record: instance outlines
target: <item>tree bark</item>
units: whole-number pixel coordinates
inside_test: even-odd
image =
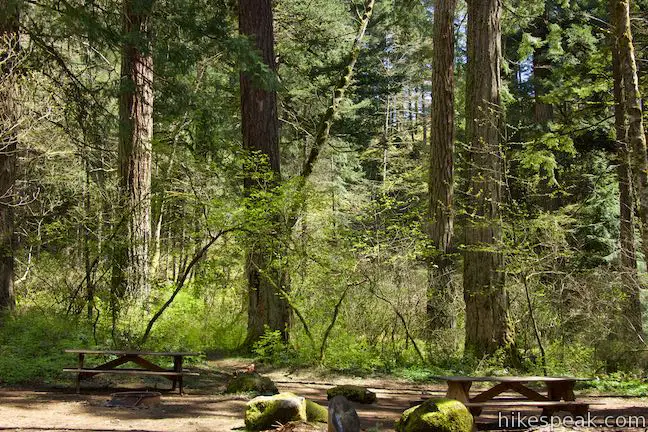
[[[501,18],[502,0],[469,0],[468,5],[466,118],[467,122],[467,141],[469,148],[469,186],[465,232],[464,275],[464,297],[466,305],[466,336],[465,343],[466,353],[480,357],[491,353],[500,348],[513,348],[513,339],[508,313],[508,300],[504,285],[503,258],[499,244],[502,238],[500,205],[501,201],[502,162],[499,144],[500,124],[502,113],[500,98]]]
[[[621,159],[620,169],[626,171],[622,174],[627,178],[630,170],[633,177],[632,185],[638,201],[638,213],[641,223],[642,251],[648,258],[648,157],[646,153],[646,142],[642,117],[642,104],[638,81],[637,70],[632,37],[629,0],[612,0],[614,5],[612,17],[614,22],[616,39],[615,43],[618,59],[613,59],[616,73],[615,86],[615,101],[620,97],[623,102],[625,116],[622,123],[619,113],[615,112],[617,134],[623,133],[629,145],[620,151],[620,157],[627,159],[627,150],[629,146],[631,164],[629,171]],[[642,335],[643,331],[639,286],[635,283],[625,283],[622,313],[628,335],[634,337]],[[632,217],[627,214],[632,207],[624,206],[622,201],[621,215],[622,233],[622,249],[624,265],[634,269],[633,259],[630,248],[634,251],[634,244],[629,244],[634,234],[630,232]],[[629,182],[620,182],[621,194],[630,194]],[[619,96],[620,89],[616,87],[621,79],[623,83],[623,94]],[[622,124],[624,131],[619,131]],[[625,200],[630,196],[620,198]],[[627,118],[627,130],[625,121]],[[617,112],[619,107],[617,102]]]
[[[429,281],[427,307],[428,329],[431,331],[455,328],[456,320],[452,308],[454,292],[452,281],[453,260],[448,256],[453,234],[454,149],[454,19],[456,0],[436,0],[434,12],[434,27],[433,38],[434,54],[432,62],[432,83],[431,126],[434,131],[431,135],[428,185],[429,201],[428,205],[430,221],[429,236],[435,247],[435,253],[429,264]]]
[[[426,96],[425,87],[422,86],[421,108],[422,128],[423,147],[428,146],[428,133],[427,112],[426,102],[425,100]]]
[[[632,186],[632,173],[629,147],[627,141],[627,130],[625,118],[625,100],[623,92],[623,81],[616,37],[612,37],[613,87],[615,106],[615,127],[617,148],[618,166],[617,170],[620,196],[619,200],[620,206],[620,260],[624,274],[630,273],[633,283],[636,283],[636,256],[634,230],[634,206]]]
[[[120,105],[119,115],[120,119],[119,162],[119,181],[121,208],[128,220],[127,227],[128,231],[126,245],[121,245],[117,255],[118,263],[113,276],[113,286],[119,295],[128,294],[147,303],[150,293],[149,268],[149,245],[151,237],[151,140],[153,132],[153,66],[151,32],[151,24],[152,0],[123,0],[123,24],[124,40],[122,51]]]
[[[290,324],[290,308],[286,295],[289,291],[287,273],[282,267],[283,248],[280,234],[283,230],[278,215],[270,215],[265,231],[251,239],[246,261],[246,273],[248,285],[248,332],[245,345],[253,344],[264,333],[266,325],[270,330],[279,330],[286,341]],[[261,156],[264,160],[256,161],[255,169],[262,174],[259,178],[249,176],[244,179],[245,194],[249,197],[254,197],[254,191],[266,190],[277,185],[281,181],[280,162],[279,133],[276,91],[243,71],[240,75],[241,107],[243,147],[252,157]],[[239,0],[239,33],[250,38],[263,62],[272,73],[276,71],[274,48],[272,0]]]
[[[0,311],[13,309],[15,305],[14,288],[14,212],[13,212],[16,165],[17,135],[16,131],[17,119],[16,106],[14,102],[16,86],[15,82],[17,57],[20,49],[19,40],[19,12],[17,3],[10,0],[0,0],[0,62],[1,66],[0,91],[0,229]]]
[[[552,104],[546,103],[541,99],[548,93],[547,82],[551,77],[551,62],[547,56],[548,52],[548,46],[545,44],[534,49],[533,58],[533,84],[535,100],[534,103],[534,118],[536,123],[544,128],[553,116],[553,108]],[[549,10],[552,5],[550,0],[546,0],[544,14],[538,18],[535,28],[534,36],[545,41],[549,33],[548,29],[549,19]]]

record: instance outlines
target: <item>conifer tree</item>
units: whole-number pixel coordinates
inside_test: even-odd
[[[648,256],[648,159],[642,115],[642,105],[630,20],[630,0],[613,0],[613,20],[616,38],[614,48],[619,51],[614,54],[616,114],[617,135],[623,132],[621,137],[617,136],[617,141],[625,138],[629,144],[631,155],[631,168],[627,167],[621,178],[621,193],[630,194],[627,184],[623,184],[629,170],[634,176],[632,184],[638,200],[638,212],[641,223],[642,247],[645,256]],[[625,283],[624,288],[624,298],[622,302],[623,320],[627,322],[626,328],[629,334],[639,335],[643,334],[643,328],[639,286],[635,283]],[[633,268],[630,242],[629,221],[622,222],[622,242],[626,256],[622,258],[626,271]],[[621,217],[630,219],[627,208],[621,207]],[[622,166],[626,156],[622,146],[620,153]],[[626,117],[620,119],[619,112],[622,107]],[[622,83],[623,94],[618,94]],[[621,205],[627,205],[626,196]]]
[[[282,229],[278,214],[269,209],[269,215],[261,234],[252,239],[246,257],[246,272],[248,288],[248,330],[246,343],[251,344],[264,334],[265,328],[280,331],[285,340],[288,336],[288,329],[290,322],[290,311],[287,297],[288,285],[287,273],[281,266],[282,248],[281,239],[276,237]],[[278,114],[276,90],[269,83],[265,83],[243,71],[240,76],[243,147],[254,160],[258,176],[246,176],[244,180],[245,194],[253,199],[258,191],[275,188],[281,181]],[[276,73],[276,61],[274,51],[274,38],[272,0],[240,0],[239,5],[239,33],[249,37],[261,60],[271,73]]]
[[[0,5],[0,310],[13,308],[15,304],[13,288],[14,276],[14,195],[16,168],[17,136],[17,105],[15,99],[15,81],[17,61],[20,47],[19,42],[19,16],[18,3],[14,0],[1,0]]]
[[[150,294],[149,267],[149,245],[151,238],[151,161],[152,153],[151,142],[153,131],[153,63],[151,27],[153,0],[123,0],[123,44],[121,50],[121,63],[119,113],[120,128],[119,135],[118,165],[120,205],[117,224],[126,226],[126,243],[117,246],[113,279],[113,289],[118,297],[127,294],[147,302]]]
[[[500,124],[502,117],[500,64],[501,56],[501,24],[502,0],[469,0],[468,11],[466,99],[466,129],[469,157],[468,215],[465,228],[465,244],[463,278],[464,296],[466,307],[466,335],[465,344],[466,352],[481,358],[484,354],[491,354],[500,348],[512,348],[513,341],[508,312],[508,299],[504,285],[503,258],[501,247],[502,158],[500,148]]]
[[[430,262],[427,311],[430,330],[449,329],[456,325],[452,309],[453,294],[452,275],[452,261],[448,255],[453,235],[454,151],[454,20],[456,0],[436,0],[434,12],[434,31],[433,42],[434,52],[432,66],[432,81],[430,162],[428,184],[430,223],[429,234],[435,248],[435,255]]]

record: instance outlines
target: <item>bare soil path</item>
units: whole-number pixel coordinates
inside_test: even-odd
[[[0,431],[23,431],[27,432],[46,431],[113,432],[124,431],[161,432],[222,432],[243,429],[243,414],[248,397],[222,394],[229,375],[246,364],[244,360],[225,360],[210,363],[210,370],[205,370],[197,380],[189,380],[185,396],[164,392],[160,406],[143,409],[109,408],[104,405],[112,392],[142,387],[142,381],[126,382],[98,377],[85,384],[81,395],[75,395],[71,378],[69,386],[44,389],[20,389],[0,388]],[[266,372],[277,384],[281,391],[290,391],[326,405],[326,389],[338,384],[361,384],[378,393],[378,403],[371,405],[356,405],[364,431],[393,431],[395,420],[424,394],[436,397],[444,396],[444,385],[421,385],[392,378],[353,378],[329,375],[321,376],[313,372],[292,373],[282,370]],[[644,426],[636,423],[644,416],[648,423],[648,401],[641,399],[611,398],[584,398],[592,403],[592,415],[599,426],[603,426],[605,417],[627,421],[624,426],[608,422],[613,427],[578,428],[579,431],[647,431],[646,427],[632,427],[628,422],[635,421],[632,426]],[[497,426],[498,413],[486,413],[480,420],[480,430],[504,430]],[[147,388],[168,386],[164,382],[148,381]],[[533,412],[524,412],[522,416],[537,414]],[[554,431],[575,429],[553,428]],[[550,428],[536,429],[549,432]]]

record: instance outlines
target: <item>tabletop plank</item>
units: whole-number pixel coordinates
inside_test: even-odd
[[[590,378],[581,378],[561,376],[500,376],[502,377],[488,376],[431,376],[430,379],[452,382],[500,382],[504,383],[508,382],[517,383],[542,382],[564,382],[587,381],[593,380]]]
[[[132,351],[110,350],[102,350],[80,349],[65,349],[65,353],[85,354],[108,355],[126,355],[149,356],[199,356],[201,353],[191,352],[163,352],[141,351]]]

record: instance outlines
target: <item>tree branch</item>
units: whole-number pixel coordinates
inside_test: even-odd
[[[196,252],[190,262],[185,267],[180,277],[176,282],[176,286],[171,296],[153,316],[148,323],[145,331],[140,341],[140,346],[145,344],[149,337],[153,327],[156,322],[173,302],[176,297],[183,287],[194,266],[198,263],[216,241],[225,234],[236,230],[239,228],[229,228],[231,229],[222,230],[210,238],[208,242],[200,249]]]
[[[375,0],[365,0],[365,9],[349,56],[349,60],[334,90],[332,102],[319,122],[314,143],[306,160],[303,165],[301,173],[301,177],[305,179],[309,177],[313,171],[314,165],[322,149],[326,143],[329,137],[334,118],[344,97],[344,94],[350,84],[355,65],[358,59],[362,42],[373,11]]]

